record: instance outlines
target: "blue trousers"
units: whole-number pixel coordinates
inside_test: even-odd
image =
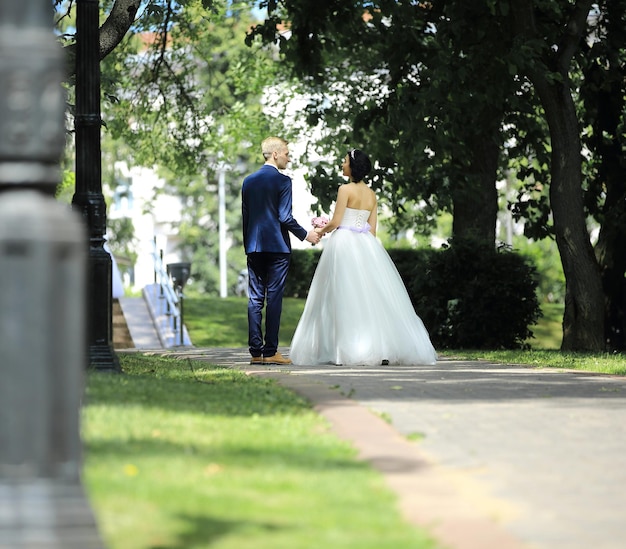
[[[279,337],[279,330],[282,311],[282,303],[291,256],[287,253],[268,253],[261,252],[247,254],[247,262],[249,277],[248,321],[249,331],[249,351],[252,356],[272,356],[277,352]],[[265,306],[265,336],[263,336],[262,325],[263,307]]]

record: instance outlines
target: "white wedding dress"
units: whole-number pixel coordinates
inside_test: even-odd
[[[394,264],[383,246],[369,231],[368,219],[371,211],[347,208],[340,226],[325,243],[313,278],[304,310],[291,343],[290,358],[295,365],[335,364],[348,365],[380,365],[383,360],[388,360],[390,364],[435,364],[437,357],[424,324],[415,312],[403,282]]]

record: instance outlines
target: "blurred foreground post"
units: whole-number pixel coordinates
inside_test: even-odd
[[[86,368],[85,323],[86,238],[83,223],[69,208],[55,201],[53,195],[59,180],[59,161],[64,145],[62,74],[63,56],[52,32],[50,0],[0,0],[0,182],[0,549],[97,549],[103,547],[81,483],[80,409]]]

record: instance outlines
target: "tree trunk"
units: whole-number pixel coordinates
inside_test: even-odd
[[[539,50],[535,45],[546,40],[538,33],[534,2],[527,0],[512,0],[511,5],[511,21],[514,34],[525,43],[530,50],[535,49],[537,55],[525,66],[525,71],[531,81],[544,109],[549,128],[552,149],[550,199],[557,245],[559,250],[566,282],[565,309],[563,321],[563,338],[561,351],[604,351],[604,312],[602,287],[600,273],[587,230],[583,200],[580,131],[575,107],[570,90],[569,67],[574,53],[579,46],[586,27],[586,20],[593,0],[578,0],[567,13],[569,18],[563,21],[555,31],[559,36],[557,50],[553,49],[554,36],[550,38],[551,43]]]
[[[620,200],[615,199],[620,193],[611,188],[607,193],[607,203],[610,199],[613,205],[608,208],[596,247],[596,255],[600,264],[605,301],[605,337],[607,350],[614,351],[626,351],[626,284],[625,280],[626,264],[626,248],[623,244],[626,240],[626,213],[625,209],[626,193],[622,190]]]
[[[534,83],[545,111],[550,131],[552,151],[550,198],[557,244],[560,254],[566,281],[565,310],[563,321],[563,339],[561,349],[565,351],[604,351],[604,313],[602,288],[600,274],[587,229],[583,203],[580,136],[575,108],[569,89],[569,81],[549,83],[541,77]]]
[[[599,159],[599,163],[591,199],[595,200],[600,193],[605,197],[600,212],[601,226],[595,252],[600,267],[605,298],[605,338],[607,349],[611,351],[626,351],[626,285],[625,281],[626,265],[626,169],[623,159],[621,129],[624,119],[625,97],[625,71],[619,52],[626,37],[624,26],[624,0],[605,2],[606,45],[600,51],[600,56],[596,63],[593,58],[596,46],[588,52],[592,58],[585,73],[584,95],[588,112],[595,113],[592,132],[589,138],[592,150]]]
[[[498,196],[495,184],[498,164],[499,148],[495,139],[490,136],[478,136],[469,140],[472,156],[470,171],[465,182],[453,191],[453,223],[452,232],[454,238],[470,238],[482,241],[491,246],[495,246],[495,231],[498,208]]]
[[[626,271],[626,191],[626,168],[623,164],[621,146],[617,137],[624,101],[619,80],[614,82],[614,90],[608,92],[609,96],[599,97],[599,115],[594,134],[598,136],[597,152],[602,156],[598,175],[605,191],[605,198],[602,213],[602,224],[595,250],[597,259],[600,266],[605,300],[605,338],[608,350],[619,351],[626,349],[626,285],[624,278]],[[613,136],[609,141],[605,136]]]

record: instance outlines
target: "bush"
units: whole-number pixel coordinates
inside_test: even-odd
[[[448,248],[430,253],[426,265],[418,266],[413,270],[413,281],[409,288],[415,307],[428,329],[435,348],[477,349],[511,349],[524,347],[524,341],[533,336],[529,326],[533,326],[542,315],[536,293],[538,283],[536,269],[526,259],[504,247],[497,249],[471,241],[453,241]]]
[[[321,249],[311,249],[303,250],[297,249],[292,251],[290,267],[286,282],[285,293],[285,297],[293,297],[306,298],[308,294],[309,288],[321,253]]]
[[[423,269],[434,250],[430,249],[401,249],[396,248],[387,250],[409,292],[414,278],[416,269]]]
[[[541,317],[541,311],[536,293],[537,285],[537,271],[526,258],[503,247],[498,249],[468,241],[455,241],[443,249],[391,249],[389,253],[403,280],[416,310],[426,326],[436,349],[508,349],[521,348],[533,332],[529,329]],[[284,296],[306,298],[321,251],[313,250],[293,250],[291,264]]]

